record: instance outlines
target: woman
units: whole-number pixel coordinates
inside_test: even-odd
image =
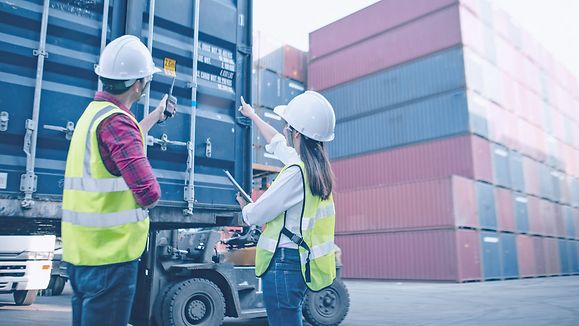
[[[266,225],[262,234],[256,248],[256,276],[262,277],[264,298],[269,325],[302,325],[301,307],[307,289],[318,291],[332,284],[336,274],[334,244],[334,234],[335,214],[332,196],[333,176],[325,145],[334,138],[335,116],[332,106],[321,94],[311,91],[307,91],[291,100],[287,106],[278,106],[274,110],[287,124],[284,130],[285,138],[255,114],[253,108],[242,99],[241,113],[252,120],[268,143],[266,150],[279,158],[285,166],[271,186],[255,203],[247,204],[239,194],[237,199],[241,206],[244,220],[248,225]]]

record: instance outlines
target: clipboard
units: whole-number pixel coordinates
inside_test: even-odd
[[[225,174],[228,178],[229,180],[241,195],[248,203],[253,203],[253,201],[251,198],[243,189],[237,182],[233,177],[228,170],[223,170]]]

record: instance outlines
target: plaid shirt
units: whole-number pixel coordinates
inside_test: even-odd
[[[110,173],[116,176],[122,176],[128,186],[132,191],[136,200],[139,205],[144,207],[155,203],[160,197],[160,187],[150,165],[143,149],[144,147],[141,135],[138,127],[133,120],[122,114],[114,114],[101,122],[97,129],[97,137],[99,149],[104,165]],[[134,116],[126,106],[113,96],[105,92],[97,92],[94,99],[96,101],[104,101],[109,102],[117,106],[123,110]]]

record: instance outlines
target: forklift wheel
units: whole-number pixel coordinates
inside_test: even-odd
[[[153,316],[157,325],[159,326],[163,326],[164,324],[162,314],[162,306],[165,300],[165,298],[167,294],[171,289],[174,285],[174,283],[169,283],[160,291],[155,300],[153,307]]]
[[[221,325],[225,314],[225,302],[224,297],[219,287],[209,280],[198,278],[194,278],[176,284],[167,292],[163,300],[161,310],[162,325],[180,326],[191,325]]]
[[[344,319],[348,313],[350,302],[349,294],[345,285],[342,280],[336,279],[332,285],[318,292],[308,292],[303,303],[302,313],[306,321],[312,325],[317,326],[326,326],[339,325]]]
[[[32,304],[35,300],[37,296],[38,292],[38,290],[16,290],[18,291],[14,291],[13,295],[14,299],[16,305],[21,306],[28,306]]]

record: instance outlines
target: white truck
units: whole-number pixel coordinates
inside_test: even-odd
[[[54,235],[0,235],[0,293],[13,293],[16,305],[31,305],[35,300],[39,290],[43,290],[48,287],[51,277],[51,272],[56,240]]]

